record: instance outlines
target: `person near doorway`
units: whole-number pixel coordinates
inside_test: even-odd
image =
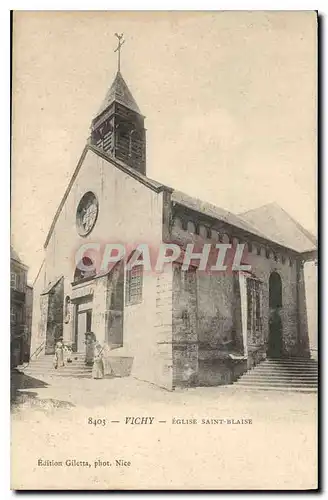
[[[64,346],[62,337],[57,340],[55,347],[54,364],[54,368],[57,369],[59,367],[63,367],[65,363],[64,362]]]
[[[92,378],[96,379],[100,379],[104,378],[104,373],[103,354],[103,350],[99,342],[96,342],[95,347],[94,355],[94,359],[92,371]]]
[[[95,350],[96,338],[95,334],[92,332],[86,332],[85,337],[85,343],[86,347],[85,352],[85,364],[88,365],[92,365],[94,361]]]
[[[73,351],[72,346],[71,344],[68,344],[64,346],[64,348],[66,356],[66,364],[68,364],[72,363],[72,355]]]

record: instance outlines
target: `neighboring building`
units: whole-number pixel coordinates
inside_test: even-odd
[[[11,312],[10,316],[11,330],[11,367],[19,365],[29,359],[30,350],[31,332],[32,303],[33,297],[33,289],[27,285],[27,274],[28,268],[21,260],[15,251],[11,246],[11,281],[10,285],[11,291]]]
[[[230,384],[238,375],[268,356],[308,357],[310,353],[307,324],[303,269],[303,263],[315,256],[315,244],[297,223],[293,225],[294,236],[270,231],[271,220],[258,229],[246,213],[241,217],[172,189],[148,178],[146,174],[146,137],[143,116],[119,71],[101,107],[92,123],[90,139],[83,152],[55,216],[44,246],[45,257],[34,286],[33,332],[31,352],[41,352],[45,355],[53,355],[56,341],[62,337],[78,354],[85,350],[85,332],[92,330],[101,344],[109,344],[114,362],[126,363],[134,377],[171,389],[178,386]],[[184,249],[188,243],[247,243],[247,261],[252,265],[252,271],[211,274],[198,271],[197,264],[182,272],[180,261],[167,267],[163,273],[145,272],[142,265],[135,266],[132,271],[126,271],[123,259],[111,272],[98,273],[90,256],[82,262],[91,269],[83,272],[75,264],[75,252],[85,243],[123,243],[133,251],[137,243],[146,243],[156,250],[164,242],[176,242]]]

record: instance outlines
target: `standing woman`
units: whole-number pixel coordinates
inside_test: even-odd
[[[85,364],[88,365],[92,365],[94,360],[95,348],[96,338],[94,333],[92,332],[86,332],[85,335],[85,342],[86,346],[85,357]]]
[[[104,366],[103,361],[102,350],[101,345],[97,341],[95,347],[94,361],[92,371],[92,378],[96,379],[100,379],[104,378]]]
[[[64,345],[62,341],[63,339],[61,338],[63,337],[59,338],[55,346],[54,366],[55,370],[56,369],[59,367],[63,367],[64,365]]]

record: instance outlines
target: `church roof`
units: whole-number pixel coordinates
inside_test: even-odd
[[[239,215],[239,217],[256,227],[260,231],[266,235],[272,241],[301,253],[315,251],[317,247],[317,242],[315,236],[308,231],[281,207],[276,203],[270,203],[255,209],[253,209]]]
[[[286,212],[275,203],[263,206],[257,209],[251,210],[242,214],[236,215],[224,209],[190,196],[151,179],[108,153],[92,145],[86,145],[54,218],[44,245],[46,248],[49,241],[58,218],[86,155],[89,150],[101,157],[149,188],[157,192],[168,190],[171,192],[171,201],[184,206],[190,209],[213,218],[224,222],[249,233],[300,253],[310,252],[316,249],[316,241],[314,236],[306,230]]]
[[[141,115],[141,112],[126,83],[120,71],[118,71],[114,80],[106,95],[96,116],[98,116],[104,112],[113,102],[117,102],[122,105],[131,110]]]
[[[198,212],[213,218],[220,220],[238,228],[263,238],[267,239],[267,237],[253,226],[236,215],[224,209],[217,206],[188,195],[182,192],[178,191],[174,191],[171,198],[173,202],[177,203],[186,207],[190,209]]]
[[[179,191],[174,191],[171,198],[173,202],[177,203],[195,211],[224,222],[235,227],[266,240],[300,253],[312,252],[316,250],[316,240],[314,236],[305,229],[277,204],[272,203],[244,213],[236,215],[226,210],[188,195]]]

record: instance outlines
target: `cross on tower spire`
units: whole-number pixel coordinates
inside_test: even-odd
[[[120,72],[121,54],[121,48],[125,41],[123,38],[124,34],[122,32],[121,34],[115,33],[115,35],[118,39],[118,45],[114,52],[118,52],[118,72]]]

